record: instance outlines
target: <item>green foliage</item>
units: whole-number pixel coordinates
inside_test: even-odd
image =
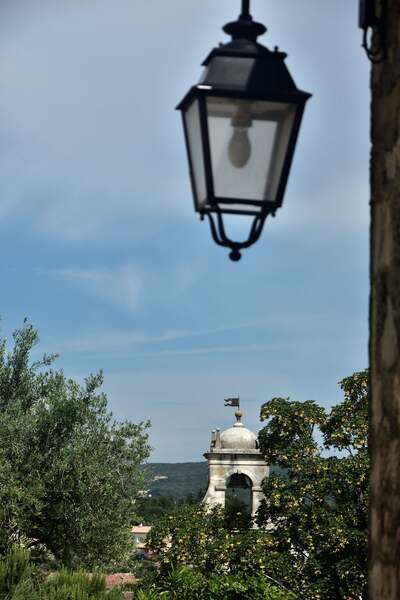
[[[314,402],[292,402],[287,398],[275,398],[262,407],[261,418],[267,422],[259,437],[261,449],[268,463],[276,465],[272,475],[263,482],[265,497],[258,514],[259,530],[236,527],[229,512],[217,507],[210,510],[204,506],[184,507],[160,519],[148,537],[148,545],[156,552],[160,565],[160,575],[147,591],[167,592],[166,598],[264,598],[264,589],[259,594],[257,586],[275,585],[276,593],[286,597],[290,590],[303,600],[342,600],[347,597],[367,598],[367,503],[368,483],[367,426],[368,373],[364,371],[343,380],[341,384],[345,400],[328,414]],[[319,447],[315,437],[316,429],[323,438],[323,448]],[[254,579],[255,589],[248,588]]]
[[[184,500],[187,501],[189,495],[193,495],[195,499],[200,499],[204,496],[207,485],[208,471],[208,465],[206,461],[200,462],[178,463],[149,463],[145,468],[145,472],[148,483],[149,490],[153,498],[162,496],[171,498],[177,502]]]
[[[157,497],[143,497],[138,499],[135,507],[137,515],[139,521],[148,525],[152,525],[165,515],[173,512],[176,507],[176,503],[171,496],[159,496]]]
[[[240,574],[213,574],[207,576],[183,566],[171,569],[166,577],[160,585],[145,588],[136,595],[137,600],[150,600],[162,598],[166,600],[283,600],[294,600],[295,596],[278,588],[259,576],[244,576]]]
[[[345,379],[340,384],[344,394],[344,401],[327,413],[313,402],[292,402],[287,398],[275,398],[262,406],[260,419],[269,421],[259,435],[260,447],[268,462],[273,462],[286,471],[283,475],[274,474],[264,481],[263,488],[265,496],[258,513],[259,525],[271,524],[275,527],[271,533],[274,550],[274,560],[267,563],[268,572],[306,599],[315,600],[327,598],[341,600],[346,597],[367,598],[367,513],[368,491],[367,419],[368,409],[368,371],[363,371]],[[322,434],[325,451],[333,450],[334,454],[326,457],[312,435],[317,426]]]
[[[88,575],[81,571],[73,572],[64,569],[47,577],[40,577],[36,568],[31,564],[29,551],[15,547],[0,561],[0,600],[122,600],[122,594],[117,590],[107,590],[105,584],[105,577],[99,573]]]
[[[39,549],[55,557],[65,565],[80,565],[89,567],[117,560],[127,551],[129,544],[129,524],[133,518],[135,501],[144,484],[140,464],[148,455],[147,423],[116,422],[107,409],[107,397],[98,391],[102,383],[102,374],[88,376],[83,386],[65,377],[62,371],[56,371],[50,368],[55,356],[45,356],[39,361],[31,361],[32,350],[38,339],[37,332],[26,322],[23,327],[15,332],[13,349],[7,352],[5,339],[0,341],[0,551],[5,551],[15,542]]]
[[[138,521],[150,525],[157,523],[161,518],[175,511],[179,507],[186,505],[198,505],[201,499],[189,494],[187,497],[177,500],[170,496],[142,497],[137,500],[135,510]]]
[[[17,600],[25,598],[35,598],[34,581],[34,571],[29,561],[29,552],[22,548],[14,547],[4,558],[0,559],[0,599],[8,599]]]
[[[218,554],[220,550],[219,546],[227,534],[225,527],[223,511],[218,507],[209,512],[203,505],[197,506],[185,506],[160,520],[152,529],[147,537],[147,546],[154,550],[159,560],[163,571],[168,571],[171,567],[175,567],[188,562],[193,565],[201,572],[213,572],[216,560],[219,565],[220,561]]]
[[[230,498],[226,497],[225,508],[225,523],[228,530],[248,530],[253,525],[253,521],[249,507],[246,503],[240,500],[240,498],[234,497]]]
[[[318,406],[314,401],[298,402],[289,401],[289,398],[274,398],[262,406],[260,416],[261,420],[271,419],[266,427],[260,432],[259,437],[262,448],[269,464],[276,464],[284,469],[292,467],[293,463],[305,456],[317,452],[318,446],[313,435],[316,426],[321,426],[325,419],[324,409]]]
[[[121,594],[117,589],[107,590],[105,584],[105,577],[98,573],[89,576],[81,571],[74,572],[66,570],[62,570],[48,578],[41,588],[41,597],[44,600],[121,600]]]
[[[146,589],[140,589],[135,596],[135,600],[159,600],[163,598],[167,598],[168,592],[161,592],[157,591],[157,589],[148,588]]]
[[[160,565],[160,577],[167,577],[182,565],[190,565],[198,577],[206,578],[227,576],[250,578],[254,577],[269,581],[270,564],[277,565],[281,556],[274,551],[274,543],[270,535],[263,531],[251,529],[241,530],[232,527],[231,517],[219,506],[210,509],[201,505],[196,507],[184,507],[161,520],[152,529],[147,539],[148,546],[154,550]],[[286,568],[288,564],[282,564],[281,571]],[[279,586],[279,578],[275,576],[275,582]]]

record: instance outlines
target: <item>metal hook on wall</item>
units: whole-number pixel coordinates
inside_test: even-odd
[[[375,64],[383,61],[386,56],[386,49],[383,24],[385,9],[385,0],[359,0],[359,26],[363,31],[363,40],[362,45],[370,61]]]

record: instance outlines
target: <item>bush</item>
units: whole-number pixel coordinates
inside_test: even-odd
[[[0,600],[122,600],[122,594],[116,589],[106,590],[105,578],[101,573],[96,573],[90,576],[81,571],[76,572],[62,570],[43,580],[30,562],[30,555],[28,551],[20,548],[14,547],[9,554],[0,560]]]
[[[157,586],[153,584],[138,590],[135,600],[154,600],[158,599],[171,600],[286,600],[296,600],[294,595],[275,586],[270,584],[267,579],[259,576],[253,576],[245,577],[241,575],[225,574],[220,575],[214,574],[208,577],[187,567],[172,568],[162,583]]]
[[[43,584],[41,592],[43,600],[121,600],[121,594],[117,589],[109,590],[106,589],[105,578],[102,574],[96,573],[90,576],[81,571],[73,572],[66,570],[61,570],[51,577]]]
[[[23,549],[17,547],[13,547],[10,553],[0,560],[0,599],[15,600],[25,600],[27,597],[30,600],[36,600],[37,596],[35,589],[34,571],[29,560],[29,552]]]

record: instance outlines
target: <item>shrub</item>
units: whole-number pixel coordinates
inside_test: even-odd
[[[248,576],[229,574],[213,574],[208,577],[187,567],[172,568],[159,586],[153,584],[138,591],[135,600],[154,600],[158,599],[173,600],[288,600],[296,600],[294,595],[271,584],[266,578],[258,576]]]
[[[106,590],[104,574],[96,573],[89,576],[82,571],[74,572],[66,570],[61,570],[44,580],[40,578],[37,571],[32,565],[29,552],[23,549],[14,547],[9,554],[0,560],[0,600],[122,600],[122,595],[118,589]]]
[[[105,583],[105,577],[98,573],[89,576],[82,571],[74,572],[66,570],[61,570],[49,578],[42,587],[41,592],[43,600],[121,600],[121,593],[115,589],[107,591]]]
[[[0,559],[0,599],[19,600],[25,600],[27,597],[31,600],[36,600],[37,596],[35,590],[35,586],[34,571],[29,560],[29,552],[23,549],[14,546],[11,551],[4,557]]]

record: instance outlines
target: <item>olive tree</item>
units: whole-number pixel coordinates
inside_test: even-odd
[[[6,339],[0,340],[0,547],[3,551],[13,543],[20,543],[27,547],[45,549],[66,565],[96,566],[116,560],[123,555],[129,544],[129,526],[134,515],[136,498],[143,487],[143,477],[140,465],[149,455],[147,429],[150,423],[117,422],[107,408],[107,396],[99,390],[103,380],[102,373],[88,376],[82,385],[66,377],[63,372],[52,368],[56,356],[45,356],[39,361],[31,360],[32,350],[38,341],[38,334],[27,322],[14,333],[12,349],[7,349]]]

